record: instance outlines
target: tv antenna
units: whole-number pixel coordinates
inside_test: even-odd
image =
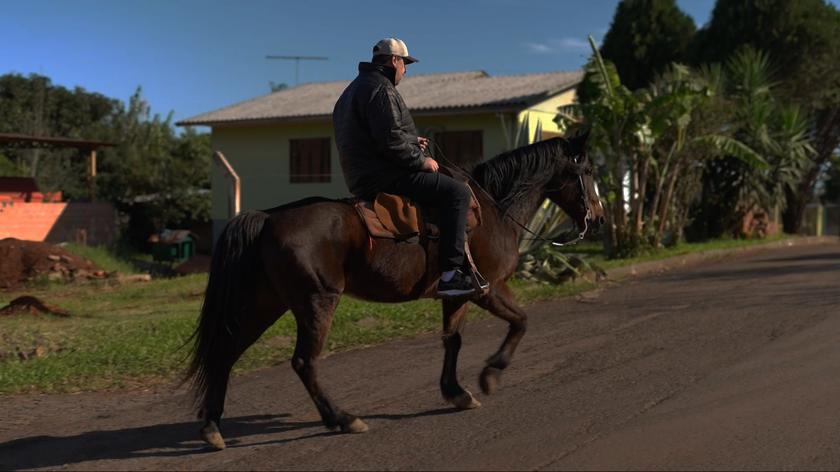
[[[299,81],[299,66],[301,60],[320,60],[324,61],[329,59],[327,57],[315,56],[297,56],[275,55],[267,55],[266,59],[293,60],[295,61],[295,85],[297,85]]]

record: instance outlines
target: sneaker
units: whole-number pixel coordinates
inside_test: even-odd
[[[455,270],[453,277],[448,281],[439,280],[437,291],[438,296],[443,297],[454,297],[472,294],[475,290],[472,279],[460,270]]]

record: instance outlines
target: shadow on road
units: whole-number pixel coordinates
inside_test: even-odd
[[[0,444],[0,470],[43,468],[88,461],[153,457],[174,457],[212,451],[198,437],[199,422],[186,422],[106,431],[93,431],[65,437],[45,436],[35,436],[13,440]],[[288,414],[276,415],[260,415],[228,418],[223,421],[223,432],[229,445],[235,447],[244,438],[249,436],[284,432],[321,426],[322,422],[288,422],[283,420]],[[286,440],[295,440],[332,433],[328,432]]]
[[[360,418],[364,420],[377,419],[381,419],[395,421],[403,419],[407,419],[452,414],[462,412],[454,407],[450,407],[421,412],[404,414],[381,414],[361,415]],[[277,445],[299,440],[318,437],[335,436],[342,436],[343,433],[331,431],[323,431],[321,432],[294,438],[276,439],[255,443],[248,442],[247,447]],[[311,426],[322,426],[322,422],[312,422]],[[230,447],[237,447],[235,444]]]
[[[819,265],[802,263],[804,264],[797,264],[779,265],[771,266],[765,265],[752,268],[737,270],[699,270],[695,272],[691,272],[669,275],[668,282],[680,283],[701,280],[706,280],[712,278],[722,280],[744,280],[754,278],[768,278],[785,277],[794,275],[811,274],[822,272],[837,272],[839,267],[835,264],[827,264]],[[803,259],[799,258],[790,261],[799,261]],[[756,262],[772,262],[768,260]],[[823,257],[818,260],[825,260]]]
[[[198,439],[199,422],[186,422],[104,431],[93,431],[65,437],[45,436],[33,436],[0,443],[0,470],[12,470],[46,468],[91,461],[124,459],[176,457],[215,451]],[[229,448],[274,445],[318,437],[337,435],[341,433],[322,430],[323,425],[321,421],[299,422],[284,421],[290,414],[260,415],[227,418],[223,419],[222,431]],[[448,407],[433,410],[403,414],[374,414],[361,416],[366,419],[398,420],[451,414],[460,412],[456,408]],[[318,432],[302,436],[242,444],[242,439],[252,436],[283,433],[308,428],[319,428]]]
[[[821,254],[803,255],[779,257],[759,259],[754,262],[784,262],[807,261],[840,261],[840,253],[836,253],[834,254]]]
[[[399,414],[377,414],[363,415],[362,419],[380,419],[396,421],[397,420],[426,417],[445,415],[459,413],[463,411],[453,407],[446,407],[437,409],[413,413]]]

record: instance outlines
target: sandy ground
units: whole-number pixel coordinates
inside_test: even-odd
[[[229,448],[212,453],[196,438],[200,424],[192,417],[184,390],[149,392],[4,397],[0,422],[0,469],[64,468],[93,470],[182,469],[451,469],[468,470],[533,469],[840,469],[840,244],[833,243],[746,253],[657,275],[615,283],[576,298],[530,305],[530,328],[496,395],[479,395],[476,379],[484,360],[500,343],[506,328],[498,319],[481,319],[467,325],[459,366],[462,382],[476,394],[484,407],[457,413],[442,400],[436,386],[444,354],[439,337],[427,335],[331,356],[321,362],[322,382],[340,406],[364,418],[372,429],[364,435],[340,435],[325,430],[296,376],[286,364],[234,379],[222,428]]]

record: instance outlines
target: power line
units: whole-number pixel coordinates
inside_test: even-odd
[[[329,59],[327,57],[317,56],[297,56],[293,55],[289,56],[285,55],[267,55],[266,59],[293,60],[295,61],[295,85],[297,85],[299,81],[299,65],[301,60],[320,60],[325,61]]]

